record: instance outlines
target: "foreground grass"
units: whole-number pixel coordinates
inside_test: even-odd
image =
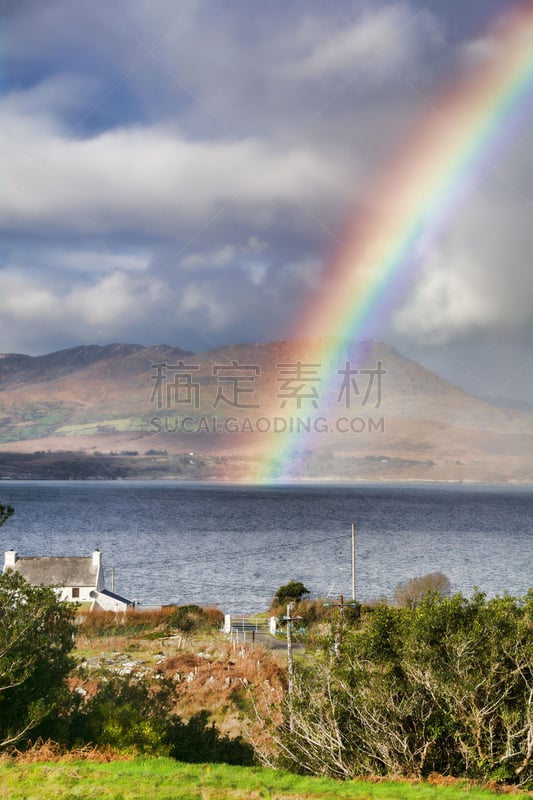
[[[52,763],[5,763],[1,765],[0,796],[3,800],[144,800],[227,800],[251,798],[269,798],[273,800],[333,800],[337,798],[359,798],[363,800],[485,800],[498,796],[490,791],[459,784],[441,786],[425,783],[413,784],[389,781],[376,783],[357,781],[342,783],[323,778],[310,778],[259,768],[230,767],[225,765],[207,765],[185,764],[162,758],[143,759],[139,758],[132,761],[101,763],[82,761],[67,761]],[[524,794],[512,796],[528,797]]]

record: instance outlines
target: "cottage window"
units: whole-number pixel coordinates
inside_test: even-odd
[[[80,594],[80,590],[78,587],[74,587],[73,589],[72,587],[72,598],[79,598]]]

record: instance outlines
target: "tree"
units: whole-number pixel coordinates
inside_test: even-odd
[[[172,707],[175,700],[170,682],[162,680],[157,682],[147,676],[131,675],[105,675],[105,681],[95,694],[71,721],[70,746],[79,746],[90,742],[102,746],[109,746],[119,752],[130,752],[136,750],[142,753],[154,755],[168,755],[170,748],[168,737],[169,721],[172,717]]]
[[[282,606],[292,601],[299,602],[302,598],[304,594],[309,594],[309,590],[305,587],[303,583],[299,581],[291,580],[286,584],[279,587],[275,594],[272,606]]]
[[[64,695],[66,677],[75,663],[70,655],[74,642],[74,606],[59,601],[51,588],[31,586],[19,573],[9,570],[0,576],[0,747],[5,747],[27,737],[30,731],[57,708]]]
[[[404,608],[413,608],[420,604],[429,594],[437,593],[446,596],[450,593],[451,585],[447,576],[441,572],[434,572],[421,576],[415,577],[405,582],[399,583],[394,590],[394,601],[397,606]]]

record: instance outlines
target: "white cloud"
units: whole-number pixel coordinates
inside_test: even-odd
[[[226,245],[222,247],[208,252],[205,251],[193,253],[182,258],[180,263],[185,269],[214,268],[225,266],[231,263],[237,256],[239,251],[237,247],[233,245]]]
[[[66,250],[54,249],[47,254],[47,259],[52,268],[57,267],[70,271],[90,274],[116,272],[144,272],[150,267],[151,255],[146,252],[139,253],[109,252],[98,250]]]
[[[227,302],[223,302],[218,295],[216,283],[205,280],[186,286],[179,299],[178,315],[183,314],[187,320],[193,319],[206,331],[214,332],[222,330],[235,320],[236,306]]]
[[[82,231],[107,233],[116,230],[177,235],[188,225],[206,221],[227,202],[235,214],[249,220],[264,220],[265,211],[271,214],[277,203],[292,203],[310,195],[323,203],[335,196],[342,181],[339,168],[326,162],[304,145],[281,150],[267,141],[253,138],[230,141],[192,141],[162,127],[120,129],[86,139],[68,139],[37,122],[29,129],[27,120],[11,116],[6,127],[4,153],[0,170],[2,185],[2,217],[5,225],[18,228],[44,227],[58,231]]]
[[[429,338],[435,343],[445,342],[457,335],[461,335],[474,329],[492,325],[498,320],[499,312],[496,298],[491,297],[484,284],[483,270],[473,263],[466,254],[455,252],[451,254],[435,249],[427,259],[421,276],[411,296],[404,307],[395,315],[394,322],[395,328],[400,334],[413,336],[417,338]]]
[[[132,321],[143,317],[157,306],[164,296],[164,288],[161,282],[143,278],[139,279],[120,272],[116,272],[103,278],[90,287],[79,286],[71,290],[62,301],[68,316],[80,319],[89,326],[112,330],[124,324],[124,320]]]
[[[300,259],[289,263],[283,267],[284,277],[291,282],[298,286],[305,292],[310,289],[315,290],[319,287],[322,276],[321,272],[324,266],[320,259],[312,257]]]
[[[484,36],[464,43],[460,49],[459,54],[460,61],[468,68],[474,68],[481,67],[493,58],[497,54],[498,50],[497,40],[490,36]]]
[[[75,111],[82,113],[87,106],[98,93],[98,83],[93,78],[70,75],[68,73],[46,77],[35,85],[21,89],[14,90],[3,95],[1,103],[0,116],[4,128],[9,130],[11,119],[20,127],[26,121],[29,130],[32,126],[32,121],[41,120],[52,128],[61,127],[60,120],[65,113]]]
[[[2,299],[2,315],[0,321],[0,331],[5,351],[9,342],[14,342],[9,349],[19,349],[20,345],[35,348],[44,336],[55,337],[59,335],[89,341],[102,341],[118,332],[123,334],[126,328],[150,317],[160,308],[165,295],[165,288],[161,281],[118,272],[107,275],[89,285],[79,282],[67,289],[61,286],[45,286],[48,280],[7,268],[0,272],[0,295]]]
[[[199,251],[188,254],[180,260],[180,266],[188,270],[193,269],[202,269],[206,268],[210,269],[224,267],[250,257],[256,257],[258,254],[268,250],[268,244],[253,236],[249,237],[246,245],[233,245],[227,244],[215,249]]]
[[[0,273],[0,294],[2,298],[2,312],[1,325],[8,330],[11,324],[28,324],[35,320],[41,321],[52,319],[55,311],[59,305],[52,291],[44,287],[38,283],[18,273],[18,271],[5,270]]]
[[[415,62],[426,48],[441,42],[439,27],[435,18],[427,12],[416,13],[408,5],[389,5],[381,8],[368,9],[351,25],[342,25],[325,35],[323,30],[317,30],[317,38],[309,52],[298,61],[292,62],[286,72],[294,78],[322,78],[330,74],[342,74],[353,77],[354,71],[364,69],[366,75],[383,75],[384,70],[404,68]]]
[[[393,320],[395,330],[420,342],[442,343],[490,332],[508,336],[522,330],[522,336],[530,336],[533,325],[533,307],[530,301],[533,290],[533,272],[530,268],[530,254],[533,248],[533,231],[528,223],[530,209],[519,189],[520,183],[527,171],[528,153],[516,151],[500,170],[488,178],[457,212],[441,244],[425,242],[420,254],[421,271],[406,301]]]

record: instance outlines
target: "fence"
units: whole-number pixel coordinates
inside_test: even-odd
[[[244,640],[249,633],[251,639],[255,639],[255,634],[270,635],[275,635],[277,618],[273,617],[268,618],[242,615],[241,616],[226,614],[224,622],[224,632],[228,634],[234,633],[238,633],[243,635]]]

